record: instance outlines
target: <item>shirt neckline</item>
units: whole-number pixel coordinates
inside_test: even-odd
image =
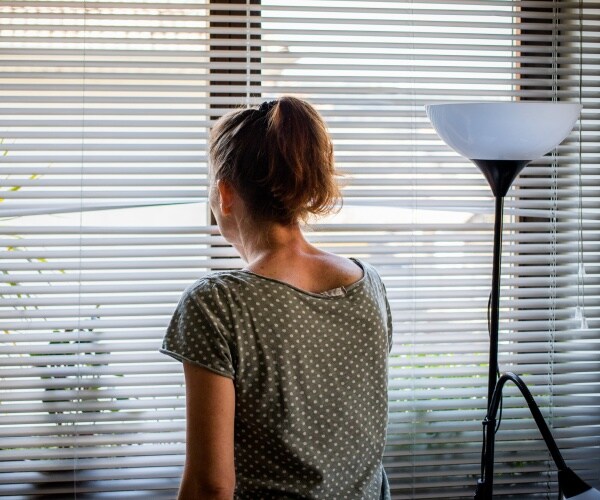
[[[348,296],[350,292],[358,287],[366,281],[367,273],[366,268],[360,260],[353,257],[349,258],[356,263],[363,271],[363,276],[358,280],[347,286],[337,287],[331,290],[335,290],[340,288],[346,292],[344,294],[336,295],[325,295],[321,293],[315,293],[304,290],[284,281],[264,276],[248,270],[242,269],[238,271],[244,273],[252,275],[266,280],[284,285],[305,295],[327,300],[333,300],[342,299]]]

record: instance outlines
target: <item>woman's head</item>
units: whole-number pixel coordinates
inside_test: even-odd
[[[293,97],[285,96],[255,108],[237,110],[227,114],[217,121],[211,132],[209,146],[211,185],[220,180],[226,181],[242,199],[248,212],[248,218],[261,227],[273,223],[287,225],[294,224],[300,220],[306,222],[310,215],[324,215],[333,211],[337,201],[343,201],[337,182],[332,143],[323,120],[315,109],[305,101]]]

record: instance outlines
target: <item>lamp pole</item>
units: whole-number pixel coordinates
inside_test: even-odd
[[[488,409],[490,406],[497,378],[498,368],[498,351],[499,329],[499,310],[500,288],[501,262],[502,246],[503,214],[504,196],[495,196],[495,203],[494,237],[493,248],[493,263],[492,276],[491,297],[490,338],[489,366],[488,381]]]
[[[475,496],[476,500],[490,500],[493,495],[493,486],[495,433],[496,421],[492,406],[493,398],[497,383],[499,372],[498,365],[499,313],[502,243],[504,198],[513,181],[519,173],[529,162],[524,160],[478,160],[473,161],[485,176],[495,197],[494,233],[493,248],[492,283],[491,289],[489,334],[490,338],[488,376],[487,413],[483,421],[484,431],[484,443],[482,451],[482,461],[483,477],[478,482],[478,486]]]
[[[493,254],[493,270],[492,275],[490,331],[489,330],[490,339],[488,377],[487,412],[486,417],[483,422],[485,435],[482,453],[483,477],[480,497],[476,494],[475,499],[491,499],[493,494],[494,453],[495,441],[495,418],[492,418],[492,402],[498,375],[498,351],[499,329],[499,308],[501,263],[504,196],[495,196],[495,205],[494,235]]]

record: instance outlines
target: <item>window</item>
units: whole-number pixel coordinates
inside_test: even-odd
[[[337,164],[348,180],[342,212],[307,226],[306,237],[324,250],[364,259],[376,266],[385,281],[394,317],[394,346],[390,359],[388,438],[384,463],[395,498],[464,498],[472,495],[478,473],[487,381],[486,309],[491,272],[493,198],[477,168],[442,145],[427,121],[422,105],[429,102],[480,100],[575,100],[585,105],[578,129],[552,154],[531,164],[519,177],[506,200],[500,335],[500,367],[523,375],[551,425],[568,464],[596,487],[600,485],[599,247],[598,70],[600,10],[583,2],[480,0],[437,2],[310,0],[293,3],[281,0],[207,2],[196,0],[161,1],[13,0],[0,3],[0,49],[2,88],[0,99],[2,263],[2,342],[0,346],[0,494],[19,496],[46,494],[106,497],[174,498],[184,458],[185,421],[182,365],[157,352],[168,320],[183,289],[207,271],[244,265],[219,234],[206,204],[206,136],[212,121],[236,104],[254,105],[287,92],[308,99],[323,113],[335,141]],[[495,491],[499,497],[533,498],[556,494],[556,478],[548,455],[521,399],[508,389],[497,443]]]

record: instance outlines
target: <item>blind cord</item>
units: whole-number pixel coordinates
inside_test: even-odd
[[[555,147],[551,154],[552,163],[551,168],[551,239],[550,288],[549,333],[548,384],[549,399],[548,404],[548,416],[547,421],[548,425],[552,430],[553,424],[553,400],[554,382],[553,378],[556,324],[556,291],[557,269],[557,225],[558,191],[557,151]],[[552,101],[558,101],[558,83],[557,79],[558,71],[557,53],[558,49],[558,9],[556,0],[554,0],[552,10]],[[547,460],[547,466],[546,497],[550,500],[552,475],[554,470],[554,465],[551,460]]]
[[[418,198],[417,194],[418,190],[418,179],[416,161],[415,163],[417,141],[415,132],[417,125],[415,102],[416,104],[415,91],[416,86],[413,78],[415,67],[414,18],[414,10],[413,0],[411,0],[410,5],[411,47],[410,53],[411,71],[410,91],[411,93],[411,125],[410,129],[412,153],[411,156],[412,169],[413,173],[411,181],[413,190],[412,195],[412,208],[411,215],[413,228],[415,227]],[[415,384],[415,351],[414,353],[416,330],[416,318],[417,314],[416,301],[416,274],[417,264],[416,253],[417,243],[414,228],[411,232],[412,244],[412,288],[412,328],[411,379],[411,391],[413,407],[413,416],[416,415],[415,400],[416,389]],[[416,440],[416,418],[413,417],[411,433],[412,434],[411,457],[411,495],[413,499],[416,495],[416,471],[417,465],[415,460]]]
[[[581,319],[580,327],[585,330],[587,326],[585,311],[585,268],[583,242],[584,241],[583,224],[583,202],[582,167],[583,160],[582,155],[582,133],[583,127],[582,122],[583,118],[580,118],[578,132],[578,157],[579,161],[578,170],[578,255],[577,298],[577,313]],[[582,104],[583,78],[583,0],[580,0],[578,5],[579,39],[579,70],[578,74],[579,80],[579,96],[579,103]]]
[[[246,93],[246,107],[249,108],[251,107],[251,97],[250,93],[251,83],[251,59],[250,55],[251,51],[251,45],[250,41],[251,37],[250,28],[251,28],[250,21],[251,17],[250,6],[250,0],[246,0],[245,23],[245,59]]]
[[[87,18],[87,0],[83,0],[83,13],[82,60],[82,108],[81,139],[80,187],[79,228],[78,261],[78,291],[77,295],[78,299],[77,311],[77,356],[76,360],[77,368],[77,378],[76,393],[80,393],[82,384],[81,379],[81,364],[80,355],[81,339],[80,335],[81,331],[81,311],[82,267],[82,249],[83,219],[84,177],[85,145],[85,124],[86,102],[86,54]],[[74,417],[74,438],[73,455],[73,491],[74,499],[77,499],[78,445],[78,436],[77,419]],[[80,408],[82,404],[82,397],[75,397],[76,405]],[[76,408],[75,415],[78,413],[78,408]]]

